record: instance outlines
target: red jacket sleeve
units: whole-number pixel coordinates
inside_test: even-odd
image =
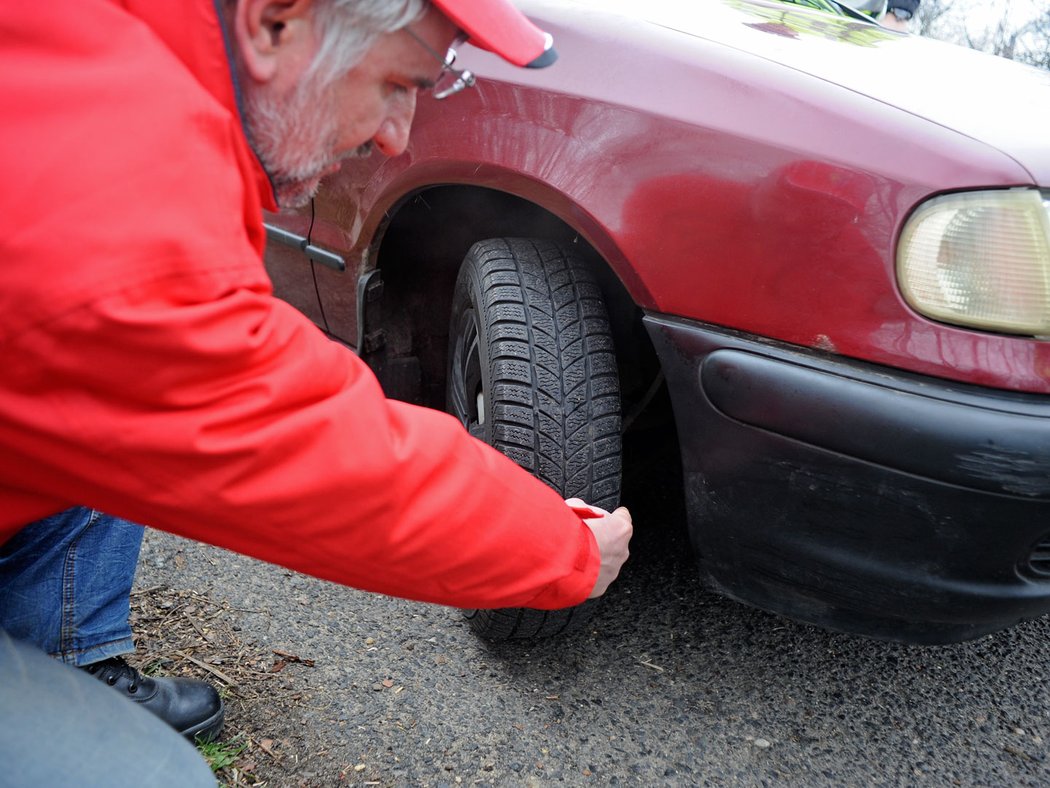
[[[117,3],[66,0],[60,9],[25,3],[1,22],[13,45],[0,79],[0,102],[14,108],[0,125],[0,168],[11,187],[0,193],[0,541],[26,521],[78,503],[362,589],[465,607],[567,606],[585,599],[597,577],[598,557],[591,533],[551,490],[469,435],[448,416],[386,400],[371,373],[349,350],[330,341],[292,307],[273,298],[262,264],[259,173],[234,106],[226,56],[211,3],[143,5],[166,17],[190,49],[177,54]]]
[[[4,410],[24,414],[22,425],[4,425],[20,458],[11,471],[27,487],[344,584],[397,596],[466,607],[562,607],[583,601],[595,582],[599,560],[591,532],[555,493],[488,446],[474,439],[447,414],[386,399],[370,371],[353,353],[326,338],[295,310],[264,292],[238,288],[208,302],[183,302],[174,286],[164,296],[155,288],[133,288],[83,307],[19,340],[20,386],[5,386]]]

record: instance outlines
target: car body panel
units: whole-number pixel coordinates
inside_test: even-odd
[[[902,301],[895,283],[893,244],[910,209],[931,194],[965,188],[1031,185],[1030,172],[994,146],[820,78],[783,67],[762,57],[656,26],[627,30],[622,19],[601,17],[583,31],[579,18],[544,18],[540,4],[536,16],[557,34],[562,56],[556,69],[523,77],[489,54],[473,50],[463,61],[480,75],[477,89],[455,96],[458,111],[450,115],[437,103],[422,101],[408,152],[390,161],[376,155],[333,177],[318,203],[311,241],[345,255],[353,273],[368,270],[367,249],[378,239],[384,217],[407,195],[433,184],[465,182],[495,188],[534,201],[575,227],[609,263],[640,306],[916,371],[1004,388],[1050,392],[1050,351],[1027,340],[948,327],[918,316]],[[320,296],[331,332],[356,346],[356,292],[343,278],[318,269]],[[735,3],[726,0],[739,19],[725,27],[782,47],[782,36],[755,31]],[[611,57],[617,37],[630,35],[632,59],[622,63]],[[879,30],[880,46],[908,49],[908,38]],[[652,73],[675,73],[654,91]],[[845,53],[873,47],[834,41]],[[809,17],[811,12],[790,10],[787,15]]]
[[[268,214],[266,224],[268,235],[266,253],[266,268],[276,293],[311,319],[317,325],[325,327],[317,290],[311,277],[304,275],[309,273],[309,261],[305,253],[311,229],[311,219],[308,213],[296,212],[287,212],[280,215]]]
[[[1045,144],[1033,130],[1050,127],[1050,99],[1037,100],[1050,84],[1050,73],[1020,66],[1007,59],[917,36],[906,35],[847,18],[836,18],[801,7],[772,2],[679,3],[674,0],[655,0],[642,4],[622,0],[603,2],[599,5],[608,12],[617,10],[629,18],[640,16],[655,24],[720,43],[828,81],[986,143],[1014,157],[1036,182],[1050,183],[1050,165]]]
[[[579,3],[532,0],[520,4],[556,40],[560,60],[549,70],[516,69],[483,51],[466,46],[456,63],[478,74],[477,86],[441,103],[422,98],[406,153],[351,161],[326,182],[309,215],[307,247],[337,254],[346,271],[284,257],[267,258],[278,289],[334,337],[358,349],[378,371],[419,383],[421,344],[440,348],[442,314],[433,315],[426,337],[382,335],[411,330],[390,320],[391,310],[444,309],[449,271],[468,249],[474,221],[491,205],[529,206],[589,249],[629,302],[620,320],[644,318],[660,368],[668,379],[682,453],[691,534],[705,574],[718,588],[737,598],[814,623],[880,636],[932,642],[970,637],[1050,609],[1049,579],[1020,570],[1048,525],[1045,452],[1050,388],[1050,341],[952,326],[923,317],[906,304],[896,283],[896,244],[907,217],[932,196],[966,190],[1050,188],[1050,147],[1043,143],[1050,113],[1050,79],[1032,70],[850,19],[762,0],[710,0],[689,4],[657,0],[642,7],[657,23],[611,13],[627,0]],[[750,369],[743,388],[713,388],[723,350],[761,355],[765,347],[775,360]],[[412,269],[398,276],[423,282],[411,302],[383,296],[382,279],[412,242]],[[427,236],[405,240],[400,217],[439,216]],[[849,440],[882,433],[900,435],[900,453],[890,441],[865,449]],[[751,391],[759,417],[725,404]],[[436,201],[470,192],[447,211]],[[798,405],[814,397],[812,414]]]

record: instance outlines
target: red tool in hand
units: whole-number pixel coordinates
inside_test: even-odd
[[[605,512],[600,511],[584,504],[571,504],[570,509],[582,519],[596,519],[605,516]]]

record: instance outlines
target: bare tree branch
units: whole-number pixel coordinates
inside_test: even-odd
[[[984,4],[975,8],[975,3],[970,0],[922,0],[917,15],[917,32],[922,35],[961,45],[1050,70],[1050,9],[1040,9],[1034,19],[1017,14],[1018,4],[1012,0],[1004,0],[995,4],[996,18],[988,24],[980,25],[975,20],[975,10],[982,10],[981,18],[987,14],[988,5]],[[1027,6],[1021,3],[1022,14]]]

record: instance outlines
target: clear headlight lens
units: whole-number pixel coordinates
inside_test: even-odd
[[[947,195],[935,198],[920,206],[905,225],[898,248],[897,275],[905,300],[921,314],[944,322],[1002,332],[1050,337],[1050,197],[1030,188]]]

